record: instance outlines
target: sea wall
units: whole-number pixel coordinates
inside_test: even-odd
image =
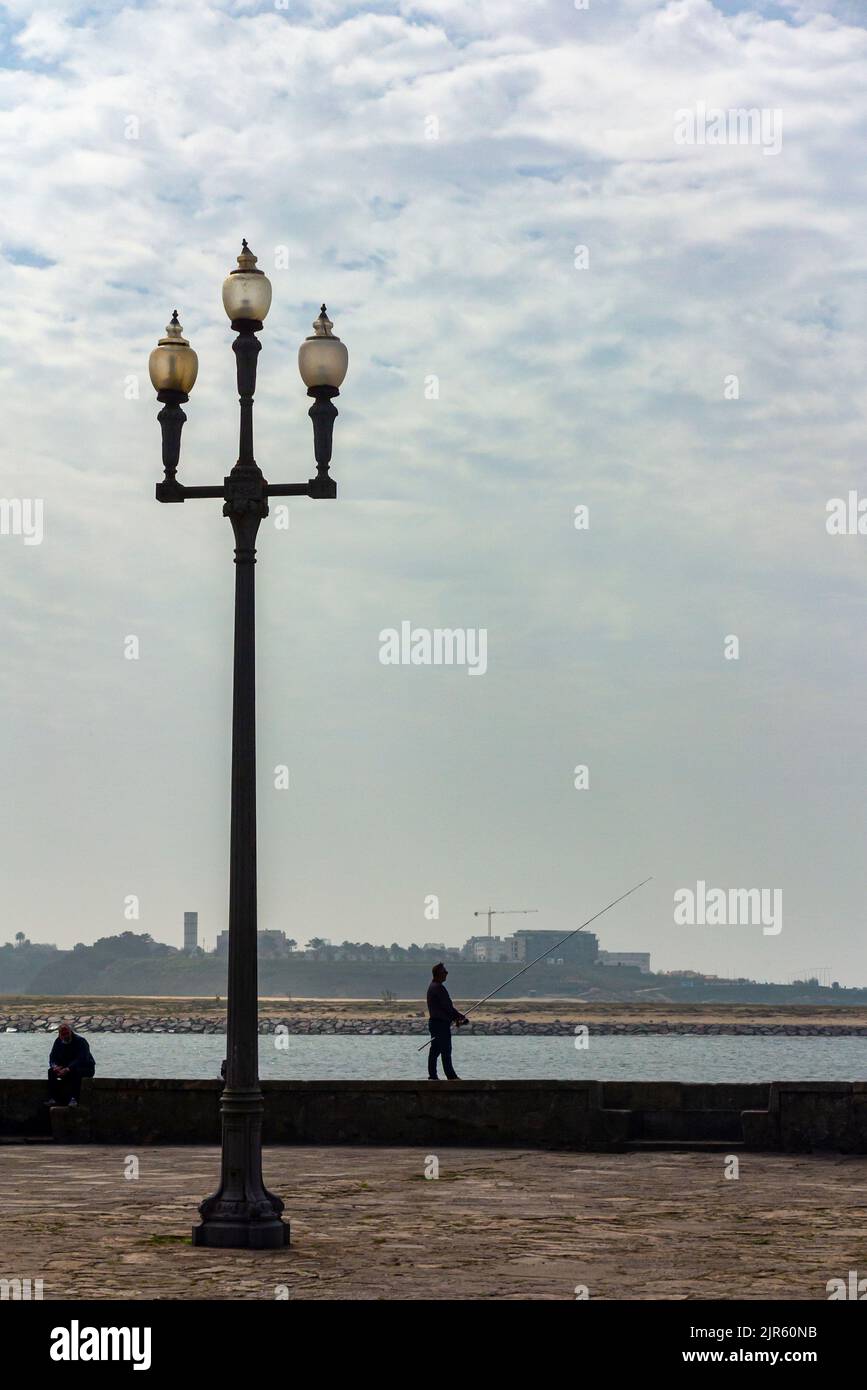
[[[591,1033],[598,1036],[794,1036],[817,1037],[867,1036],[867,1025],[848,1023],[797,1024],[785,1023],[762,1024],[749,1022],[721,1023],[647,1021],[639,1022],[619,1022],[581,1018],[580,1006],[576,1006],[573,1018],[540,1021],[506,1018],[471,1023],[460,1030],[460,1036],[568,1036],[585,1023]],[[69,1021],[77,1033],[89,1034],[107,1032],[183,1034],[225,1034],[225,1019],[179,1014],[162,1014],[142,1018],[121,1013],[95,1015],[33,1014],[21,1009],[0,1013],[0,1035],[6,1031],[55,1033],[61,1021]],[[289,1035],[429,1035],[425,1016],[348,1018],[335,1016],[312,1017],[288,1014],[259,1021],[259,1034],[268,1035],[281,1031]]]
[[[402,1082],[398,1081],[265,1081],[265,1143],[319,1145],[487,1145],[603,1152],[654,1147],[867,1153],[867,1082],[786,1082],[738,1084],[694,1084],[675,1082],[515,1081]],[[105,1144],[212,1144],[220,1141],[219,1082],[209,1081],[94,1078],[84,1082],[79,1108],[46,1108],[43,1081],[0,1079],[0,1137],[8,1141],[36,1139]]]

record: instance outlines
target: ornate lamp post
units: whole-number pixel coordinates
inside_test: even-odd
[[[324,305],[299,353],[299,371],[313,401],[309,411],[313,424],[317,475],[306,483],[269,485],[253,457],[252,411],[260,333],[271,302],[271,285],[244,241],[237,268],[228,275],[222,288],[223,303],[234,330],[240,412],[239,458],[221,486],[186,486],[176,480],[185,404],[196,379],[199,364],[174,311],[165,335],[150,355],[149,372],[160,403],[164,480],[156,485],[157,501],[178,504],[192,498],[220,498],[235,535],[235,591],[226,1085],[222,1095],[222,1165],[220,1187],[200,1204],[201,1224],[193,1228],[193,1244],[216,1247],[275,1248],[289,1243],[290,1227],[281,1218],[284,1203],[264,1187],[261,1166],[263,1099],[258,1076],[254,565],[256,536],[271,496],[337,497],[337,487],[329,472],[333,426],[337,411],[333,403],[348,369],[348,350],[333,333]]]

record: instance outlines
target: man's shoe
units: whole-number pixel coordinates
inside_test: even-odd
[[[438,1081],[441,1079],[437,1076],[429,1076],[427,1079],[430,1081]]]
[[[462,1079],[456,1074],[453,1075],[447,1078],[447,1079],[451,1081],[454,1080]]]
[[[44,1105],[48,1107],[52,1107],[57,1106],[58,1102],[52,1098],[45,1101]]]

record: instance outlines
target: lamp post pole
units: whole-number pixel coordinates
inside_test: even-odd
[[[222,1142],[221,1175],[219,1188],[200,1204],[201,1223],[193,1228],[193,1245],[216,1247],[275,1248],[289,1243],[290,1227],[282,1220],[283,1202],[265,1187],[262,1174],[261,1145],[264,1104],[258,1073],[255,672],[255,571],[257,534],[271,495],[336,498],[336,484],[329,474],[333,425],[337,412],[332,402],[345,375],[349,357],[343,344],[332,333],[324,304],[311,336],[299,350],[299,369],[314,403],[309,412],[313,423],[317,476],[303,484],[268,485],[253,455],[252,413],[260,332],[271,301],[271,286],[244,241],[237,267],[223,283],[223,302],[237,336],[234,342],[240,410],[238,461],[219,487],[185,487],[176,477],[185,402],[197,376],[197,360],[175,315],[150,360],[151,379],[164,408],[160,411],[165,479],[155,487],[157,500],[166,503],[197,497],[221,498],[234,535],[235,581],[226,1083],[221,1098]]]

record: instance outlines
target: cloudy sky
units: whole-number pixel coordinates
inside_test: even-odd
[[[183,438],[180,478],[218,483],[237,457],[234,363],[219,289],[245,235],[275,288],[259,361],[255,454],[270,482],[304,481],[313,472],[311,431],[295,355],[323,298],[351,356],[334,439],[339,502],[292,501],[288,530],[265,521],[258,546],[260,923],[299,938],[463,942],[479,908],[539,908],[531,925],[566,931],[647,873],[655,880],[599,926],[603,947],[652,951],[654,963],[779,979],[825,967],[837,980],[866,984],[865,873],[867,535],[829,535],[827,502],[867,486],[867,228],[864,214],[867,10],[856,0],[472,0],[382,4],[14,0],[1,6],[3,497],[44,503],[42,544],[3,534],[2,931],[65,945],[132,928],[180,943],[183,909],[197,908],[206,943],[226,926],[232,589],[231,531],[216,501],[156,506],[161,447],[146,359],[175,306],[201,361]],[[402,624],[487,630],[487,671],[380,663],[380,633]],[[675,924],[673,894],[702,880],[712,887],[781,889],[783,929]],[[760,110],[779,144],[725,127],[723,143],[677,138],[682,113]],[[289,767],[289,790],[274,787],[277,766]]]

